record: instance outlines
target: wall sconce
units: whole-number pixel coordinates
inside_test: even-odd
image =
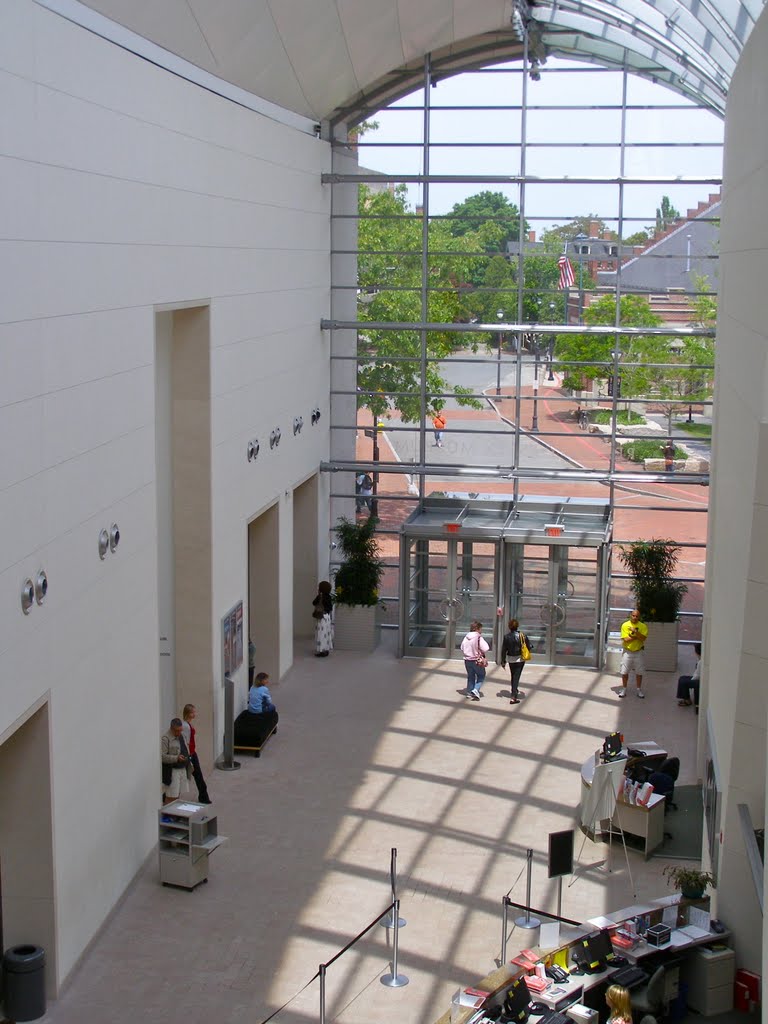
[[[21,606],[25,615],[28,615],[34,603],[34,585],[31,579],[27,578],[24,582],[21,589]]]
[[[112,553],[115,553],[120,541],[120,531],[117,524],[113,523],[110,528],[109,533],[109,539],[110,549]]]
[[[273,449],[280,444],[281,436],[281,431],[279,427],[277,427],[271,432],[270,437],[270,448]]]
[[[294,418],[293,425],[293,430],[294,436],[301,432],[303,425],[303,417],[299,416]]]
[[[47,594],[48,586],[48,580],[46,572],[41,569],[38,573],[35,579],[34,588],[35,597],[38,605],[42,605]]]
[[[103,561],[110,547],[110,540],[108,531],[104,528],[99,532],[98,539],[98,550],[100,559]]]
[[[247,449],[247,459],[249,463],[253,461],[259,456],[260,446],[259,440],[255,439],[248,442]]]
[[[311,417],[311,422],[312,426],[317,425],[321,417],[320,409],[317,407],[312,410]]]

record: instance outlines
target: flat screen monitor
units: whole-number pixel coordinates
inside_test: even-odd
[[[509,1020],[524,1024],[528,1018],[528,1008],[531,998],[528,988],[522,976],[516,980],[507,992],[504,1004],[504,1014]]]
[[[591,962],[605,964],[610,956],[613,954],[613,947],[610,938],[610,932],[604,929],[591,934],[588,938],[588,951]]]

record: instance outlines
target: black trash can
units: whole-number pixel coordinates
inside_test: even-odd
[[[31,945],[19,945],[7,949],[3,957],[4,980],[3,989],[3,1003],[5,1016],[16,1023],[35,1020],[43,1016],[46,1011],[45,978],[45,952],[42,947]]]

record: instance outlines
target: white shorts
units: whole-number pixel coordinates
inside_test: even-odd
[[[643,676],[644,670],[644,658],[642,650],[631,652],[633,651],[623,651],[620,672],[621,676],[628,675],[633,672],[637,675]]]
[[[187,777],[186,769],[173,769],[171,783],[163,786],[163,792],[165,796],[171,799],[176,799],[189,791],[189,785]]]

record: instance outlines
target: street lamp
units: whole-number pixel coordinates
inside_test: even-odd
[[[553,382],[555,379],[553,372],[553,365],[554,335],[550,334],[548,345],[548,382]],[[556,305],[554,301],[549,302],[550,316],[550,324],[554,323]]]
[[[498,336],[497,363],[496,396],[499,397],[501,393],[501,357],[503,333],[499,329]],[[496,315],[500,325],[504,318],[505,314],[503,309],[498,309]]]
[[[538,378],[539,372],[539,367],[540,349],[538,337],[534,335],[533,339],[535,363],[533,386],[533,412],[531,428],[532,432],[538,432],[538,392],[539,382]]]

